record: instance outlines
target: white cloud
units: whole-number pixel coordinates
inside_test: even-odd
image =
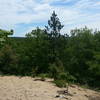
[[[66,30],[67,33],[71,28],[79,27],[80,26],[84,26],[86,25],[91,28],[100,28],[100,21],[99,23],[100,18],[100,14],[98,13],[100,10],[100,1],[96,0],[62,0],[40,0],[42,1],[36,0],[0,0],[0,28],[7,29],[15,29],[15,27],[21,23],[28,24],[33,23],[34,26],[34,23],[42,23],[47,21],[51,14],[53,10],[55,10],[59,17],[61,21],[65,26],[63,30],[64,33],[65,31]],[[52,5],[54,1],[55,2],[59,2],[67,3],[72,2],[74,1],[75,3],[69,6],[67,4],[65,5],[59,5],[61,6],[56,5]],[[29,29],[29,26],[27,30],[30,30],[32,28],[31,25]],[[25,32],[26,34],[26,31]]]

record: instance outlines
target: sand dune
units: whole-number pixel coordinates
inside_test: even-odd
[[[35,78],[27,77],[23,77],[7,76],[0,76],[0,100],[100,100],[100,93],[96,92],[92,90],[86,89],[81,88],[75,85],[70,86],[69,89],[69,94],[70,94],[72,95],[63,94],[65,95],[61,94],[60,94],[56,91],[62,91],[66,89],[64,88],[59,88],[55,86],[56,85],[51,82],[50,83],[51,79],[46,79],[45,83],[44,81],[37,80],[36,82]]]

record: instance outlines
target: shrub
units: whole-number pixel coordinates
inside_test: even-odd
[[[50,64],[49,68],[49,72],[50,72],[52,79],[53,77],[55,81],[56,80],[60,78],[60,73],[64,71],[62,70],[64,70],[62,65],[54,63],[52,64]]]
[[[68,79],[67,77],[68,82],[73,83],[75,83],[77,79],[73,76],[71,75],[69,75]]]
[[[31,73],[31,77],[35,77],[36,75],[36,70],[33,68]]]
[[[67,80],[67,74],[64,72],[60,73],[59,72],[58,79],[61,80]]]
[[[55,65],[57,64],[50,64],[49,69],[52,79],[53,78],[56,80],[58,76],[59,70],[57,66]]]
[[[54,82],[56,85],[57,86],[61,88],[63,87],[67,87],[65,86],[67,85],[65,80],[55,80]]]
[[[41,81],[45,81],[46,75],[47,74],[40,74],[39,76],[41,79]]]
[[[76,80],[76,78],[67,72],[60,72],[59,74],[58,72],[57,79],[60,80],[64,80],[68,82],[69,83],[74,83]]]

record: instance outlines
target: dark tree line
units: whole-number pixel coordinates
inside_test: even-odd
[[[62,79],[67,81],[72,82],[83,84],[87,84],[91,86],[96,86],[100,87],[100,36],[100,31],[95,30],[95,31],[92,30],[85,27],[84,28],[71,30],[70,35],[70,36],[66,34],[62,35],[60,32],[63,27],[64,27],[59,20],[59,19],[55,13],[54,11],[48,22],[48,26],[46,26],[44,30],[41,29],[37,27],[34,31],[33,29],[30,33],[27,33],[25,38],[10,37],[8,36],[13,34],[13,30],[10,31],[0,30],[0,73],[2,74],[15,75],[23,75],[21,76],[27,75],[32,76],[36,76],[40,74],[45,74],[50,77],[54,78],[56,80]]]

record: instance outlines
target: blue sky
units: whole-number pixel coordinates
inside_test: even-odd
[[[100,29],[100,0],[0,0],[0,28],[2,29],[11,30],[9,29],[14,29],[15,33],[14,32],[14,36],[23,36],[28,32],[29,32],[33,29],[35,29],[38,25],[40,28],[44,28],[45,25],[47,25],[47,22],[50,17],[50,16],[54,9],[55,10],[59,18],[62,23],[63,25],[64,23],[64,28],[62,29],[62,33],[69,33],[71,29],[84,27],[86,25],[87,27],[95,29],[95,28]]]

